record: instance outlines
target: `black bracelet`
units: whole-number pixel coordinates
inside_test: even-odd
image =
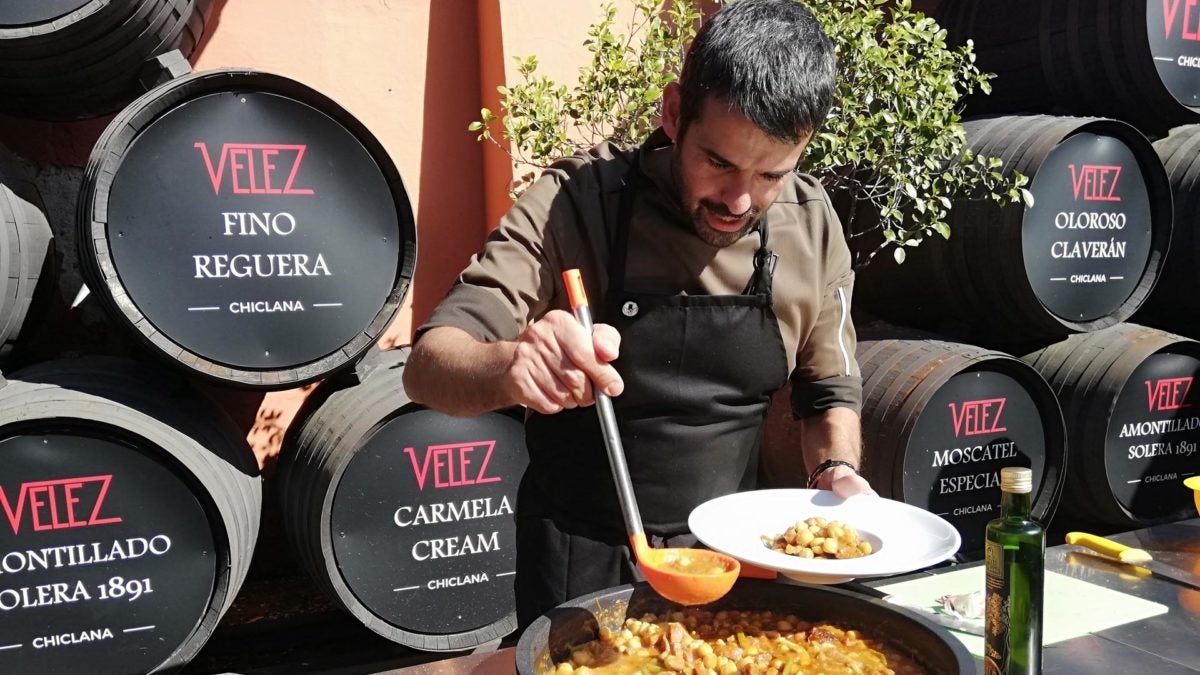
[[[807,485],[809,489],[813,489],[816,484],[817,480],[822,473],[831,468],[838,466],[844,466],[850,468],[856,475],[860,475],[857,467],[848,461],[832,459],[828,459],[821,462],[813,471],[809,476]]]

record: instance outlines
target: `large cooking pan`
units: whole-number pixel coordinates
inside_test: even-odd
[[[723,598],[705,608],[739,610],[770,610],[794,614],[803,620],[822,621],[861,631],[867,637],[886,642],[909,655],[929,672],[941,675],[977,672],[974,660],[963,644],[944,629],[913,613],[878,600],[832,587],[789,584],[743,579]],[[627,616],[638,617],[647,612],[658,612],[679,607],[660,597],[645,582],[605,590],[567,602],[539,617],[521,636],[517,646],[516,660],[519,675],[536,675],[549,671],[553,662],[570,659],[571,648],[597,638],[599,627],[618,628]]]

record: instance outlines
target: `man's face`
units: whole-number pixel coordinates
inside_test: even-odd
[[[795,168],[812,134],[806,134],[797,144],[783,142],[766,134],[736,109],[730,110],[723,100],[710,97],[705,100],[700,115],[690,123],[682,137],[679,136],[679,93],[676,85],[670,85],[664,97],[663,129],[676,142],[673,160],[683,208],[691,214],[693,227],[697,235],[710,245],[722,247],[733,244],[748,232],[758,218],[774,202],[788,174]]]

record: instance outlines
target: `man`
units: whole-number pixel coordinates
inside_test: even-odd
[[[841,228],[818,181],[793,171],[813,134],[830,109],[835,81],[834,49],[811,14],[793,0],[738,0],[719,11],[701,29],[689,51],[680,80],[663,93],[662,127],[637,151],[605,145],[555,164],[520,198],[419,333],[403,379],[410,398],[451,415],[474,415],[506,406],[524,405],[530,464],[517,498],[517,612],[522,626],[566,599],[637,579],[593,404],[592,386],[612,396],[637,498],[652,546],[695,544],[685,523],[692,508],[709,499],[753,486],[759,434],[770,396],[791,379],[793,412],[802,420],[803,455],[815,486],[845,496],[872,491],[856,470],[860,457],[860,380],[848,307],[853,278]],[[580,267],[598,325],[590,337],[571,315],[560,271]]]

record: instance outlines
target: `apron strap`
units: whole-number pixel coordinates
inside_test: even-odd
[[[627,252],[633,208],[637,193],[642,183],[640,167],[641,148],[635,152],[631,168],[625,177],[618,204],[616,228],[611,245],[609,261],[609,288],[604,304],[608,316],[615,316],[625,294],[625,283]]]
[[[764,215],[754,228],[760,238],[760,246],[753,259],[754,271],[750,280],[743,292],[744,295],[764,295],[769,301],[772,297],[772,284],[773,276],[779,257],[768,247],[769,229]]]

